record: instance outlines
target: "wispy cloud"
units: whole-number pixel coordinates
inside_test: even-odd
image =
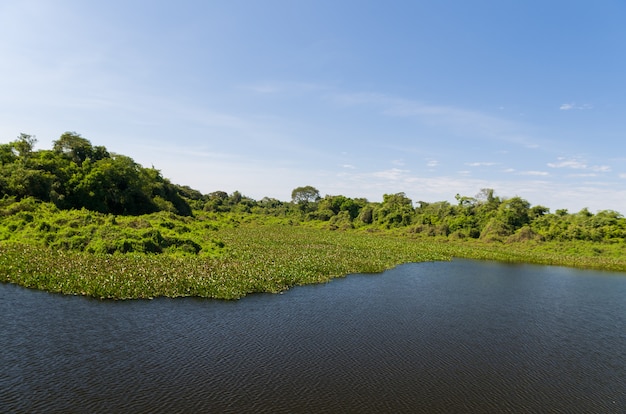
[[[293,94],[308,93],[314,91],[321,91],[329,89],[326,85],[306,82],[284,81],[265,81],[252,84],[239,85],[239,89],[251,91],[260,94]]]
[[[416,118],[425,124],[448,130],[460,136],[471,138],[485,139],[512,143],[529,148],[538,148],[537,144],[525,131],[525,127],[517,122],[500,117],[474,110],[444,105],[436,105],[374,93],[337,93],[332,95],[332,100],[337,104],[346,106],[369,105],[378,108],[383,115],[398,117]]]
[[[559,157],[557,162],[549,163],[548,162],[547,166],[553,168],[563,168],[583,170],[589,170],[597,172],[607,172],[611,171],[611,167],[606,165],[588,165],[586,161],[578,158],[569,158]]]
[[[577,105],[577,104],[573,102],[571,103],[566,103],[562,104],[559,108],[560,110],[567,111],[575,109],[580,110],[592,109],[593,107],[592,105],[588,104]]]
[[[379,171],[371,173],[372,177],[381,178],[394,181],[400,180],[405,178],[409,172],[409,170],[405,170],[396,168],[394,168],[387,170]]]
[[[523,171],[518,173],[519,175],[530,176],[548,176],[549,174],[548,172],[542,171]]]
[[[496,163],[492,162],[473,162],[469,163],[465,163],[465,165],[472,167],[491,166],[496,165]]]
[[[589,178],[598,177],[599,174],[595,173],[578,173],[576,174],[569,174],[568,177]]]
[[[585,163],[581,161],[576,159],[572,159],[558,158],[558,162],[550,163],[546,164],[550,167],[553,168],[563,168],[582,169],[586,168],[586,164]]]

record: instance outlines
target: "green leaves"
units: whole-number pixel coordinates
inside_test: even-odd
[[[59,208],[70,209],[85,208],[103,213],[138,215],[163,210],[183,215],[191,215],[191,207],[179,194],[181,189],[162,177],[157,170],[144,168],[127,156],[110,154],[105,147],[95,146],[75,132],[66,132],[53,144],[53,150],[32,151],[35,141],[30,135],[22,134],[16,142],[0,145],[0,195],[15,196],[19,199],[27,197],[35,197],[43,201],[53,201]]]

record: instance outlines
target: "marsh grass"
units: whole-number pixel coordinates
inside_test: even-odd
[[[365,234],[338,232],[298,226],[266,226],[242,225],[235,228],[225,228],[219,232],[228,248],[221,257],[163,255],[153,254],[95,254],[86,252],[57,250],[16,243],[0,245],[0,273],[3,281],[17,283],[27,287],[68,294],[76,294],[111,299],[152,298],[158,296],[195,296],[234,300],[252,292],[279,292],[295,285],[326,282],[332,278],[353,273],[377,273],[403,262],[416,262],[428,260],[445,260],[450,257],[430,243],[409,243],[396,237],[375,237]]]
[[[316,222],[302,223],[287,219],[267,218],[249,214],[199,214],[193,218],[164,213],[130,217],[118,217],[81,210],[59,211],[47,204],[26,203],[10,206],[14,211],[3,213],[0,223],[0,280],[47,291],[109,299],[126,299],[191,296],[225,299],[234,299],[256,292],[280,292],[297,285],[326,282],[333,278],[355,273],[378,273],[402,263],[446,260],[455,257],[626,271],[626,245],[622,243],[569,242],[565,243],[529,241],[513,243],[486,242],[469,239],[456,240],[369,228],[332,231]]]

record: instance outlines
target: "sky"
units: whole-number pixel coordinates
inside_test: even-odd
[[[383,195],[403,192],[415,202],[455,201],[455,195],[472,196],[489,187],[501,198],[519,196],[536,205],[573,212],[611,210],[626,214],[626,2],[622,0],[486,0],[390,1],[348,0],[264,0],[144,1],[0,0],[0,142],[11,142],[22,132],[37,137],[36,149],[49,149],[62,133],[70,130],[115,153],[129,156],[145,167],[154,166],[173,182],[207,193],[215,191],[239,192],[256,200],[269,197],[289,202],[293,188],[312,184],[323,195],[341,195],[381,202]]]

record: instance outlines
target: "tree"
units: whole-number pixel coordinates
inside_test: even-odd
[[[383,194],[383,203],[378,206],[374,213],[377,222],[386,225],[386,227],[399,227],[409,225],[411,222],[415,212],[413,208],[413,204],[410,198],[406,197],[405,193],[402,192],[394,194]]]
[[[17,140],[12,143],[13,147],[18,153],[19,156],[23,159],[27,159],[31,154],[34,148],[34,146],[37,140],[34,136],[23,133],[21,133]]]
[[[306,186],[302,187],[298,187],[294,189],[291,194],[292,202],[297,204],[310,203],[317,202],[320,198],[320,193],[315,187],[311,186]]]
[[[297,204],[303,213],[310,212],[316,210],[316,206],[315,203],[320,200],[319,190],[312,186],[296,187],[292,192],[292,202]]]
[[[90,141],[82,137],[75,132],[65,132],[60,138],[53,143],[53,150],[58,153],[64,154],[79,166],[88,158],[94,161],[111,157],[104,147],[93,147]]]
[[[503,202],[499,208],[499,216],[506,225],[510,226],[513,231],[514,231],[529,223],[530,219],[529,213],[530,207],[530,203],[522,198],[516,196]]]

